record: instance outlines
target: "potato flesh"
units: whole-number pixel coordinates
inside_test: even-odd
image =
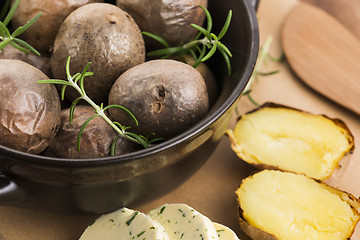
[[[274,166],[287,171],[303,173],[310,177],[323,180],[329,177],[337,166],[340,160],[352,147],[349,140],[350,137],[347,131],[339,126],[329,119],[320,115],[313,115],[287,108],[264,108],[252,113],[242,116],[235,128],[234,131],[229,134],[232,141],[232,147],[239,157],[248,162],[254,164],[265,164]]]
[[[359,219],[359,212],[354,211],[358,208],[358,202],[355,209],[351,207],[345,193],[332,188],[324,184],[319,183],[314,180],[301,175],[273,170],[264,170],[244,180],[240,187],[236,192],[243,212],[243,216],[247,223],[274,235],[280,240],[284,239],[301,240],[318,240],[346,239],[351,236],[355,226]]]

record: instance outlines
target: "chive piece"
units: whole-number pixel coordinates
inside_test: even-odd
[[[167,206],[163,206],[160,210],[160,214],[162,214],[166,207]]]
[[[177,210],[181,213],[182,213],[182,216],[185,217],[186,217],[186,214],[180,209]]]
[[[139,237],[145,233],[145,230],[141,232],[136,236]]]
[[[136,211],[131,218],[127,221],[126,222],[127,226],[130,226],[131,222],[135,219],[136,215],[140,214],[138,213],[140,212]]]

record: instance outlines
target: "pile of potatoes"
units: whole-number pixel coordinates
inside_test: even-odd
[[[108,113],[113,120],[130,127],[132,132],[145,136],[154,133],[157,138],[168,139],[184,131],[203,118],[216,99],[218,93],[215,79],[208,67],[202,63],[196,70],[187,63],[175,60],[155,59],[146,59],[147,50],[156,47],[153,40],[144,38],[141,31],[151,32],[163,37],[172,46],[190,41],[197,35],[197,31],[189,25],[193,23],[202,25],[205,19],[205,13],[198,5],[207,6],[207,0],[166,2],[157,0],[145,5],[140,0],[119,0],[115,1],[91,0],[21,0],[11,23],[14,29],[24,24],[41,11],[41,16],[21,37],[40,52],[41,56],[21,52],[8,45],[0,55],[0,90],[4,99],[0,103],[0,131],[1,137],[0,144],[18,150],[35,154],[43,154],[65,158],[93,158],[109,156],[111,142],[117,134],[102,118],[96,117],[94,122],[85,129],[81,142],[81,151],[76,150],[76,138],[83,121],[94,114],[94,108],[85,105],[76,107],[74,123],[69,123],[69,105],[80,94],[68,86],[65,93],[65,102],[59,99],[60,86],[36,83],[39,79],[67,79],[65,67],[67,58],[71,56],[70,71],[72,75],[81,72],[88,62],[93,62],[88,71],[95,73],[85,79],[85,92],[97,104],[124,106],[133,113],[139,122],[137,127],[131,118],[118,109],[114,109]],[[140,149],[138,144],[120,138],[117,145],[117,155]]]

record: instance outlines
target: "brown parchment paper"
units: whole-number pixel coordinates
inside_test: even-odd
[[[191,178],[181,186],[170,193],[154,201],[140,207],[136,209],[145,212],[164,203],[184,203],[188,204],[215,221],[229,226],[237,233],[240,239],[249,240],[240,229],[237,219],[235,196],[234,192],[243,178],[249,175],[254,169],[245,163],[240,161],[232,151],[228,139],[225,135],[218,148],[205,165]],[[261,71],[281,70],[275,75],[260,78],[251,85],[252,97],[259,103],[270,101],[287,105],[315,113],[325,114],[332,118],[340,118],[348,125],[355,138],[355,150],[352,156],[341,162],[341,166],[326,183],[351,193],[357,197],[360,195],[360,117],[344,109],[308,88],[298,79],[293,75],[285,61],[280,63],[269,61],[267,65],[263,67]],[[0,240],[69,240],[78,239],[86,227],[96,216],[75,216],[63,215],[0,206]],[[271,37],[273,38],[270,50],[272,56],[281,56],[280,33],[281,25],[286,14],[297,2],[297,0],[261,0],[258,11],[261,40],[262,44]],[[242,97],[238,105],[239,115],[256,107],[246,97]],[[356,231],[351,240],[360,239],[359,231]],[[234,114],[230,128],[235,124],[236,114]]]

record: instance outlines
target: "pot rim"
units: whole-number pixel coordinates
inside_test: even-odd
[[[232,91],[229,97],[213,112],[184,132],[170,139],[146,149],[142,149],[137,151],[121,155],[99,158],[78,159],[64,158],[59,158],[39,155],[23,152],[0,145],[0,154],[7,156],[18,161],[26,161],[27,163],[51,167],[76,167],[80,168],[87,167],[93,167],[112,164],[120,162],[127,162],[140,159],[169,149],[182,142],[186,142],[200,134],[214,124],[224,113],[230,109],[233,104],[237,102],[249,81],[255,66],[258,54],[259,46],[259,31],[256,14],[254,7],[249,1],[243,0],[248,18],[250,28],[249,33],[250,42],[249,46],[249,56],[241,67],[243,71],[238,84],[236,86]]]

